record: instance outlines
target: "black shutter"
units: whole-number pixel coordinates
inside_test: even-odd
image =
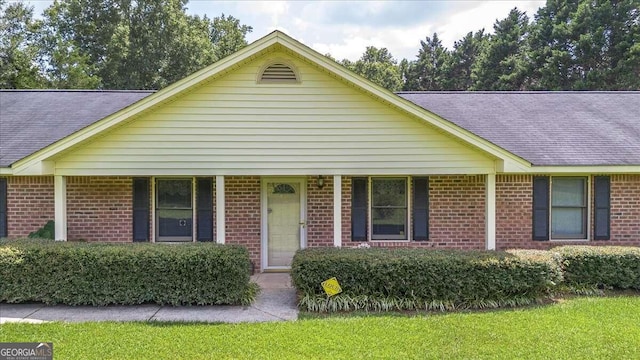
[[[549,240],[549,200],[550,182],[548,176],[537,176],[533,178],[533,225],[532,229],[533,235],[533,240]]]
[[[149,202],[150,198],[149,189],[150,182],[148,178],[133,178],[133,241],[138,242],[149,241]]]
[[[594,240],[610,240],[610,176],[594,176]]]
[[[366,178],[352,178],[352,209],[351,220],[352,241],[367,241],[367,222],[368,206],[367,201],[368,195],[368,183]]]
[[[196,187],[197,231],[197,241],[206,241],[208,242],[213,241],[213,193],[212,186],[213,182],[211,178],[198,178],[196,181]]]
[[[429,239],[429,182],[428,177],[413,178],[413,239],[417,241],[424,241]]]
[[[0,178],[0,238],[8,236],[8,231],[7,210],[7,178]]]

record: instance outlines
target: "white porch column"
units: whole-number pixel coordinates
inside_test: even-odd
[[[54,177],[54,208],[55,212],[54,216],[55,228],[55,241],[67,241],[67,211],[66,176],[56,175]]]
[[[486,177],[485,191],[486,199],[485,197],[486,209],[485,213],[486,221],[486,250],[496,250],[496,174],[487,174]]]
[[[224,176],[216,176],[216,185],[215,189],[216,193],[216,242],[220,244],[225,244],[225,236],[226,232],[225,227],[225,180]]]
[[[342,218],[341,214],[342,200],[342,179],[341,175],[334,175],[333,180],[333,198],[334,208],[333,210],[334,222],[333,226],[334,230],[334,247],[341,247],[342,243]]]

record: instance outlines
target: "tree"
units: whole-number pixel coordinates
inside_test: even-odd
[[[63,84],[68,87],[95,87],[107,89],[160,89],[241,48],[246,45],[245,35],[252,29],[231,16],[216,17],[212,20],[186,14],[186,0],[62,0],[56,2],[46,10],[44,16],[45,30],[42,38],[44,63],[52,83]]]
[[[12,3],[7,5],[5,0],[0,0],[0,88],[11,89],[44,87],[45,83],[36,61],[38,52],[37,39],[40,24],[33,19],[33,8],[20,3]]]
[[[444,48],[436,33],[434,33],[432,38],[426,37],[426,41],[421,41],[421,46],[417,56],[417,60],[405,64],[406,71],[403,75],[406,80],[403,90],[445,90],[449,88],[449,79],[447,75],[448,71],[447,67],[450,62],[450,55],[446,48]]]
[[[513,8],[505,19],[497,21],[494,25],[494,34],[490,36],[487,45],[472,68],[473,90],[520,90],[525,88],[530,68],[527,59],[528,48],[526,44],[529,24],[529,20],[525,13]]]
[[[400,72],[396,62],[391,53],[385,48],[379,48],[368,46],[360,59],[355,62],[351,62],[348,60],[342,60],[341,64],[358,74],[383,87],[391,91],[396,91],[400,89],[402,85],[402,81]]]
[[[579,0],[565,1],[551,0],[537,12],[531,34],[530,41],[532,50],[531,55],[534,66],[533,76],[535,88],[559,90],[574,89],[580,90],[585,89],[619,90],[640,88],[640,9],[639,0],[603,1],[591,1]]]
[[[247,45],[246,36],[249,33],[254,29],[250,26],[240,24],[240,21],[232,16],[225,17],[224,12],[220,17],[216,17],[209,24],[210,40],[214,47],[214,56],[216,61],[234,53]]]
[[[473,85],[473,80],[471,74],[478,57],[484,50],[487,43],[487,36],[482,29],[475,33],[471,32],[467,34],[460,40],[455,42],[449,58],[449,63],[447,67],[447,76],[449,80],[448,90],[469,90]]]

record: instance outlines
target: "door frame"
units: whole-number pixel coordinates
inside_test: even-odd
[[[307,198],[307,181],[306,177],[277,177],[263,176],[261,179],[261,270],[289,270],[291,267],[281,266],[268,266],[268,201],[267,184],[270,182],[298,182],[300,185],[300,221],[305,225],[299,226],[300,236],[300,249],[306,248],[307,238],[307,210],[306,206]]]

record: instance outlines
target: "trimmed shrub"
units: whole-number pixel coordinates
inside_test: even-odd
[[[40,228],[36,231],[29,233],[28,238],[44,239],[48,239],[53,240],[55,236],[55,223],[53,220],[49,220],[42,228]]]
[[[619,289],[633,289],[640,290],[640,248],[634,247],[602,246],[563,246],[552,249],[562,257],[562,264],[566,285],[578,289],[608,288]]]
[[[371,310],[447,310],[459,308],[487,308],[528,304],[546,297],[561,279],[561,272],[557,259],[545,251],[516,251],[512,252],[410,249],[390,249],[314,248],[297,251],[292,264],[292,280],[301,297],[299,305],[302,309],[310,311]],[[333,297],[326,297],[320,282],[335,276],[340,282],[343,292]]]
[[[124,244],[68,243],[49,241],[21,240],[17,241],[5,241],[0,244],[0,300],[12,303],[34,301],[50,304],[87,305],[130,304],[152,303],[176,305],[195,304],[199,305],[220,304],[248,304],[254,300],[258,285],[250,283],[248,251],[242,246],[210,244]]]

